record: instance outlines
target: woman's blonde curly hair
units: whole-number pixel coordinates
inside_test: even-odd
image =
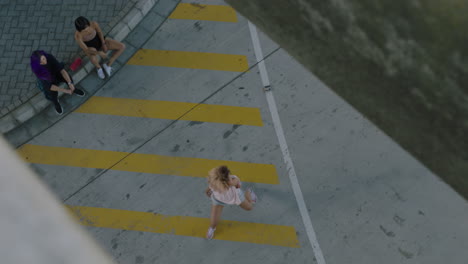
[[[219,192],[223,192],[229,189],[229,180],[230,170],[224,165],[211,169],[208,173],[208,185],[215,191]]]

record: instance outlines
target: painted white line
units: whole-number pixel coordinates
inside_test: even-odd
[[[284,161],[288,172],[292,187],[306,231],[308,237],[318,264],[326,264],[324,257],[316,236],[300,187],[292,160],[290,156],[288,147],[282,126],[274,97],[272,91],[270,90],[265,91],[267,101],[272,118],[273,123],[283,156]],[[256,28],[250,21],[248,22],[256,58],[259,66],[262,83],[265,87],[270,85],[264,61],[261,47]]]
[[[265,64],[263,58],[263,54],[257,32],[256,27],[249,21],[248,23],[252,41],[253,42],[254,50],[255,55],[258,63],[261,78],[264,88],[270,86],[270,84]]]

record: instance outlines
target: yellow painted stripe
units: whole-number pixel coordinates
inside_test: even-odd
[[[244,55],[223,54],[215,53],[180,51],[162,50],[140,49],[134,55],[127,63],[128,65],[156,66],[184,68],[197,69],[216,70],[223,71],[244,72],[248,70],[248,64],[247,57]]]
[[[244,125],[259,126],[263,125],[259,108],[246,107],[191,103],[134,99],[103,97],[93,96],[85,103],[78,108],[75,112],[81,113],[100,114],[150,118],[169,119],[175,120],[176,119],[191,121],[210,122],[233,124]]]
[[[107,151],[75,148],[55,147],[26,144],[21,147],[16,151],[24,158],[26,162],[40,164],[105,169],[134,172],[195,177],[206,177],[209,170],[214,167],[225,164],[230,168],[232,172],[240,177],[242,181],[270,184],[278,184],[279,182],[275,166],[268,164],[264,164],[219,160],[215,160],[198,158],[176,157],[148,154]]]
[[[174,19],[202,20],[224,22],[237,22],[237,16],[235,11],[232,7],[228,6],[218,5],[207,5],[192,3],[180,3],[169,17],[169,18]]]
[[[93,227],[108,228],[176,235],[183,236],[199,237],[204,238],[209,224],[209,219],[196,217],[163,215],[145,212],[132,211],[102,208],[77,206],[67,206],[79,220],[82,225]],[[236,221],[222,220],[218,225],[214,239],[221,240],[252,243],[296,248],[299,247],[299,243],[294,226],[288,226],[254,223]]]

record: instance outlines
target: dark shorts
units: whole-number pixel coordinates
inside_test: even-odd
[[[98,52],[99,51],[102,49],[102,43],[97,33],[96,32],[96,36],[92,39],[88,41],[84,41],[84,42],[86,46],[95,48]]]

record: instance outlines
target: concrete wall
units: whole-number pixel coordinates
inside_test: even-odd
[[[110,264],[114,263],[78,224],[65,209],[61,203],[48,190],[40,180],[25,164],[17,155],[13,149],[0,136],[0,165],[1,169],[0,178],[0,249],[1,263],[7,264],[26,263],[49,264],[60,264],[65,263],[70,264],[95,263]]]
[[[254,23],[335,91],[462,195],[468,197],[468,49],[468,35],[465,29],[468,25],[468,2],[457,0],[438,1],[402,0],[364,0],[354,1],[334,0],[330,1],[310,0],[227,0],[234,8]]]

